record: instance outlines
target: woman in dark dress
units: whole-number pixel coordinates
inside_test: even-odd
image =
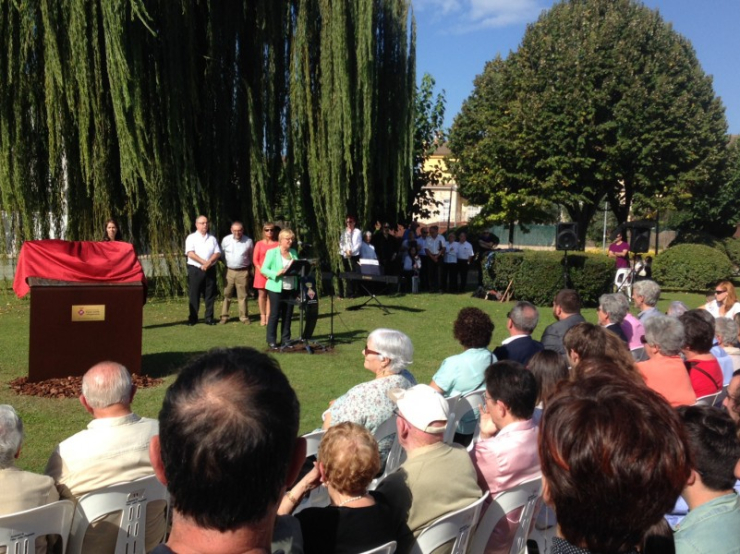
[[[391,508],[383,495],[366,490],[379,471],[380,463],[377,442],[368,430],[356,423],[342,422],[328,429],[321,442],[318,453],[318,461],[313,469],[291,489],[287,491],[278,511],[278,515],[286,515],[292,512],[305,494],[322,483],[327,487],[331,505],[320,508],[308,508],[295,515],[301,525],[305,554],[348,554],[361,553],[389,542],[398,540],[405,527],[405,518]]]

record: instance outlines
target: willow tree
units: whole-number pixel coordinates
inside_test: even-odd
[[[223,234],[236,217],[256,232],[264,219],[289,218],[324,239],[325,251],[333,252],[342,211],[349,209],[367,218],[402,198],[408,188],[410,107],[413,96],[413,33],[408,33],[408,3],[393,1],[331,3],[296,0],[246,0],[227,2],[152,0],[39,0],[24,2],[0,1],[0,207],[3,217],[0,233],[18,247],[23,240],[56,236],[77,240],[99,239],[105,219],[113,216],[121,222],[125,235],[142,253],[163,254],[167,263],[154,269],[170,276],[182,275],[182,241],[199,212],[210,216],[215,234]]]

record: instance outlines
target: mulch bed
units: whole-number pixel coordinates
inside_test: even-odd
[[[30,383],[27,377],[23,377],[15,379],[9,382],[10,389],[21,395],[34,396],[50,398],[76,398],[80,396],[82,376],[70,376],[65,378],[58,378]],[[163,379],[159,378],[154,378],[144,375],[133,374],[132,379],[137,388],[145,388],[157,386],[163,383]]]

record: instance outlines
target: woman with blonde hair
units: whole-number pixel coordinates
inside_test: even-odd
[[[273,349],[277,347],[277,333],[278,321],[281,320],[281,338],[284,347],[291,338],[291,322],[293,311],[293,305],[291,301],[298,294],[298,282],[295,276],[285,276],[285,272],[289,269],[292,262],[298,258],[296,250],[291,247],[295,238],[293,231],[289,229],[283,229],[278,235],[278,247],[268,251],[260,271],[267,279],[265,287],[268,292],[270,311],[267,328],[267,340],[269,347]]]
[[[722,281],[715,287],[714,294],[715,299],[702,306],[716,318],[721,317],[732,318],[735,314],[740,313],[740,303],[737,298],[734,286],[730,281]]]
[[[279,516],[290,514],[306,493],[322,484],[327,487],[331,505],[326,507],[305,509],[296,515],[301,525],[305,554],[360,553],[399,539],[405,523],[405,517],[394,510],[382,494],[368,491],[368,487],[380,468],[380,460],[377,443],[371,433],[361,425],[345,421],[327,430],[321,442],[318,453],[318,460],[313,469],[285,494],[278,511]]]

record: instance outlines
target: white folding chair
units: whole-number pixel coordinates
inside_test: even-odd
[[[717,402],[720,397],[723,391],[721,390],[715,393],[697,398],[695,405],[717,406]]]
[[[295,508],[293,513],[295,514],[307,508],[314,507],[324,507],[329,505],[330,501],[328,494],[328,490],[322,486],[318,486],[302,499],[300,503]],[[306,457],[317,456],[320,443],[325,433],[325,430],[319,430],[302,436],[306,439],[307,448]]]
[[[374,436],[379,444],[385,438],[393,436],[392,446],[385,460],[385,464],[382,474],[371,482],[368,490],[375,490],[382,479],[399,467],[405,459],[406,454],[398,441],[397,432],[396,417],[395,414],[382,423],[375,431]],[[382,466],[383,460],[380,461]]]
[[[24,553],[35,553],[35,544],[36,538],[48,535],[56,535],[60,537],[62,547],[61,551],[65,552],[67,545],[74,508],[74,503],[69,500],[62,500],[39,507],[11,514],[0,516],[0,547],[4,547],[7,554]]]
[[[536,508],[541,497],[542,482],[541,478],[536,478],[518,485],[509,490],[503,492],[496,496],[483,515],[473,536],[471,546],[471,552],[484,553],[489,540],[498,523],[516,510],[520,509],[519,517],[516,530],[513,535],[510,554],[524,554],[526,550],[526,545]],[[508,532],[506,537],[512,537],[512,533]]]
[[[483,496],[468,506],[439,518],[422,531],[411,549],[411,554],[429,554],[442,545],[453,541],[451,554],[465,554],[468,550],[470,539],[480,516],[483,505],[490,493],[486,492]]]
[[[614,282],[614,292],[622,292],[626,294],[629,300],[631,299],[632,293],[632,288],[633,272],[631,268],[621,268],[616,271]]]
[[[485,388],[481,388],[467,393],[460,396],[455,404],[454,408],[448,417],[448,421],[444,435],[444,442],[447,444],[453,444],[455,433],[459,423],[471,410],[477,410],[484,402],[484,398]]]
[[[392,541],[388,543],[383,545],[382,545],[370,550],[364,552],[361,554],[394,554],[396,550],[397,545],[396,541]]]
[[[115,549],[115,553],[132,553],[145,551],[145,540],[147,505],[153,501],[161,500],[169,503],[169,496],[165,486],[157,480],[156,476],[152,475],[132,481],[117,484],[91,492],[79,498],[72,523],[67,554],[81,554],[84,538],[90,524],[100,517],[116,512],[121,512]]]

